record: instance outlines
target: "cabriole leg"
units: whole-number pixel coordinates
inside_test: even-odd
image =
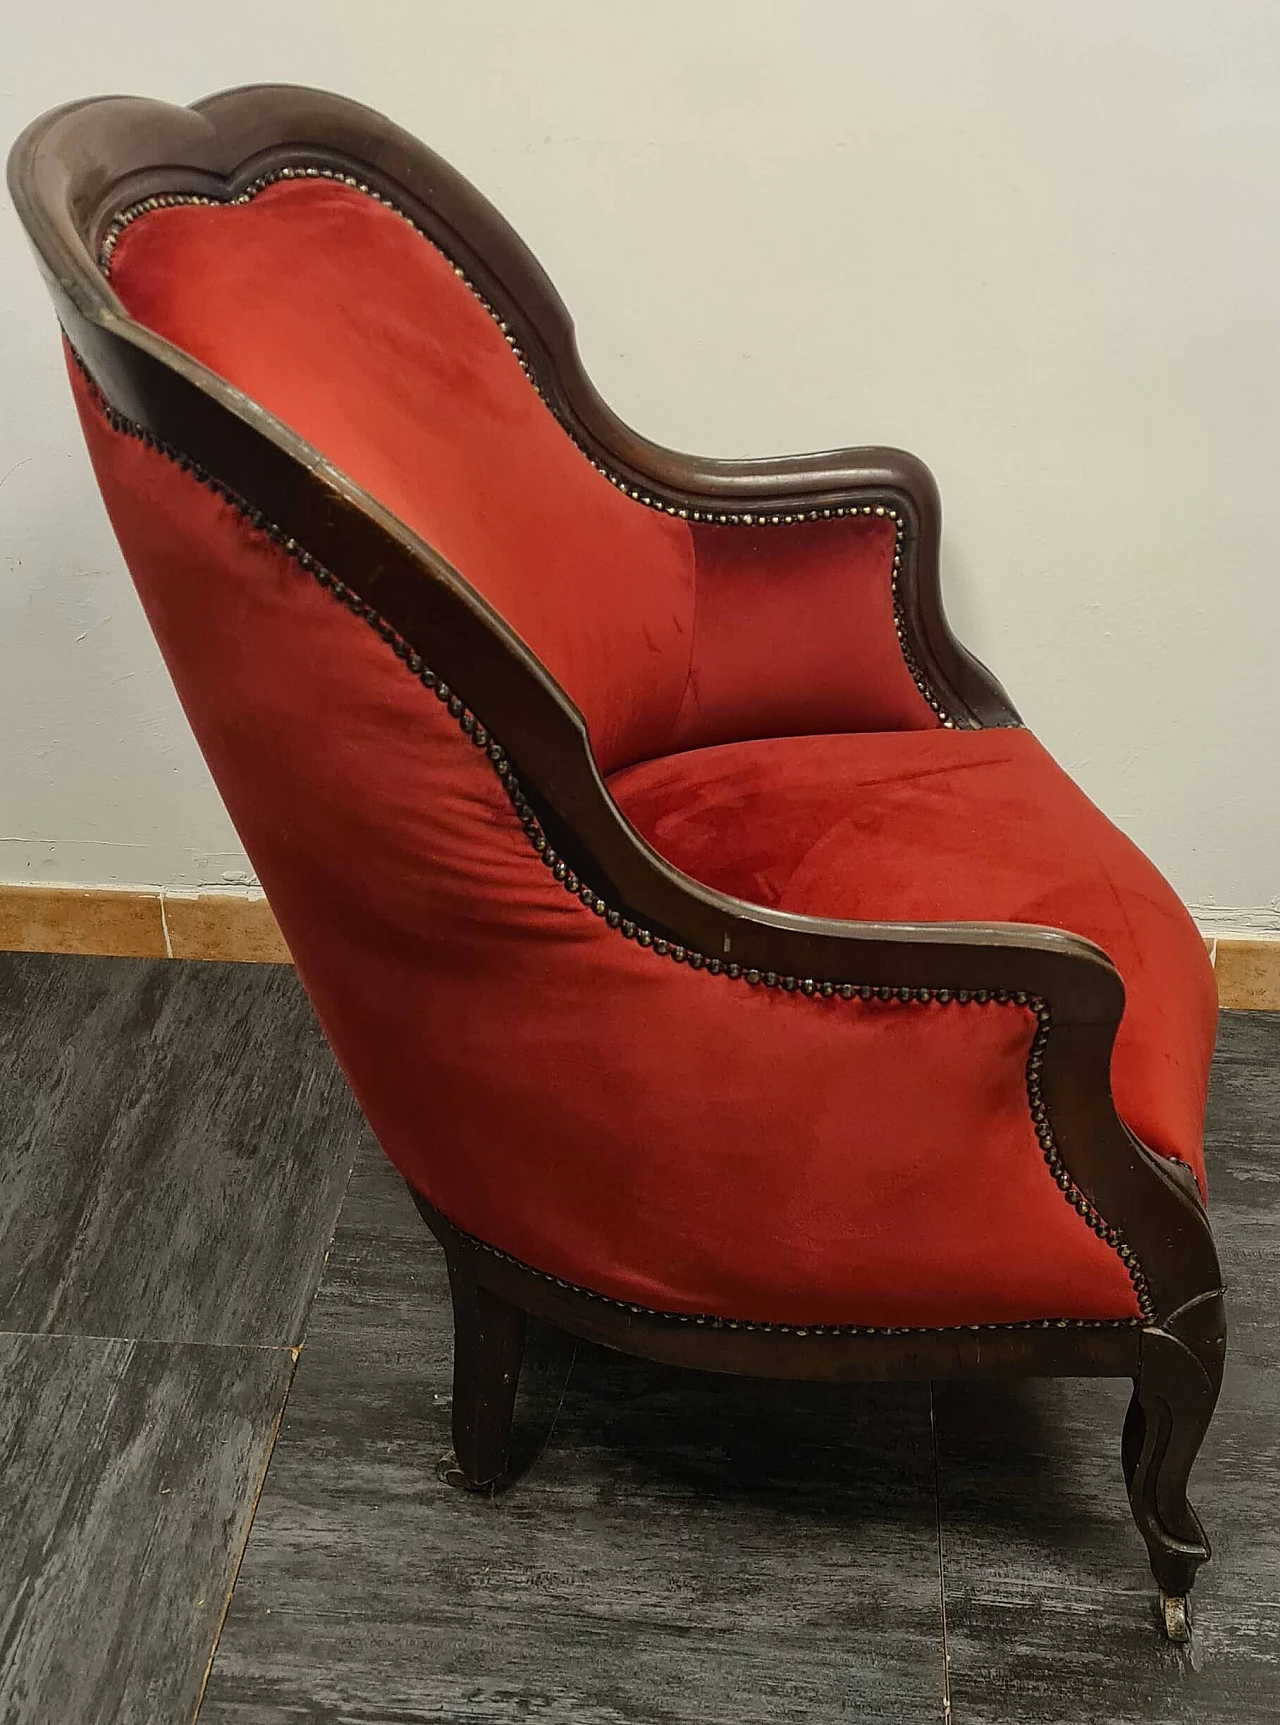
[[[1210,1558],[1210,1544],[1187,1496],[1188,1479],[1214,1411],[1220,1386],[1224,1343],[1220,1301],[1201,1316],[1188,1345],[1163,1329],[1148,1330],[1143,1336],[1141,1362],[1125,1424],[1122,1448],[1123,1467],[1134,1519],[1148,1547],[1152,1571],[1158,1585],[1164,1629],[1172,1640],[1189,1638],[1187,1602],[1199,1566]]]

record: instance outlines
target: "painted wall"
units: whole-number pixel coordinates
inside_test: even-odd
[[[618,410],[660,441],[728,456],[883,440],[913,448],[935,468],[946,503],[945,591],[961,635],[997,669],[1028,720],[1087,789],[1164,868],[1207,928],[1280,930],[1280,518],[1274,476],[1280,466],[1280,7],[1258,0],[679,0],[628,8],[602,0],[450,1],[223,0],[215,15],[132,0],[70,0],[55,11],[27,7],[5,21],[0,130],[7,139],[41,109],[80,94],[122,89],[182,101],[236,82],[283,78],[338,87],[392,113],[474,178],[523,232],[573,307],[589,369]],[[184,727],[102,515],[75,427],[46,299],[14,220],[0,218],[0,879],[199,886],[249,878],[247,862]]]

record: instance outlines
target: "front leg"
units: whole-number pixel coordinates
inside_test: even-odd
[[[1210,1544],[1187,1494],[1188,1479],[1214,1412],[1220,1387],[1225,1346],[1225,1321],[1220,1297],[1214,1297],[1189,1313],[1183,1338],[1165,1329],[1150,1329],[1143,1334],[1140,1367],[1124,1429],[1122,1461],[1134,1519],[1148,1547],[1153,1575],[1159,1585],[1165,1630],[1175,1641],[1188,1639],[1187,1600],[1199,1567],[1210,1558]]]

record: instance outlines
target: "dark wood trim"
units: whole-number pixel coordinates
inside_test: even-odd
[[[585,882],[644,927],[684,948],[820,983],[1028,995],[1047,1004],[1051,1024],[1038,1079],[1060,1158],[1078,1192],[1135,1248],[1152,1295],[1154,1324],[1202,1362],[1220,1357],[1221,1331],[1189,1341],[1176,1325],[1222,1286],[1213,1243],[1199,1197],[1176,1171],[1139,1145],[1118,1118],[1110,1091],[1110,1056],[1125,997],[1119,975],[1101,950],[1065,931],[1022,925],[847,923],[772,912],[716,893],[669,867],[631,828],[609,796],[593,760],[581,714],[507,626],[447,561],[294,433],[183,352],[128,318],[96,261],[104,234],[120,211],[150,196],[181,193],[226,198],[288,164],[351,174],[395,203],[451,256],[515,331],[547,403],[591,458],[657,502],[695,510],[789,513],[866,501],[895,508],[906,523],[901,591],[908,647],[960,724],[1016,723],[999,685],[957,643],[943,616],[938,580],[939,501],[927,468],[899,450],[861,449],[764,461],[713,461],[663,450],[624,425],[599,397],[579,362],[569,315],[539,265],[491,205],[440,158],[377,113],[332,95],[284,85],[227,91],[187,109],[127,97],[76,103],[38,119],[18,140],[9,159],[9,187],[72,345],[114,414],[203,468],[353,589],[437,670],[512,753],[523,787],[549,837]],[[532,1274],[517,1285],[487,1260],[475,1279],[524,1309],[654,1357],[786,1375],[926,1375],[960,1370],[1133,1371],[1132,1341],[1081,1341],[1074,1332],[1029,1332],[977,1348],[956,1338],[776,1337],[772,1332],[694,1331],[645,1314],[601,1322],[599,1305],[567,1306]]]
[[[492,1250],[458,1229],[410,1185],[415,1205],[445,1252],[452,1276],[486,1289],[518,1309],[583,1339],[674,1366],[738,1375],[837,1381],[1055,1375],[1134,1377],[1139,1370],[1144,1329],[1139,1324],[1056,1321],[1047,1325],[987,1325],[949,1329],[888,1331],[842,1327],[754,1324],[741,1320],[671,1314],[646,1309],[571,1286]]]

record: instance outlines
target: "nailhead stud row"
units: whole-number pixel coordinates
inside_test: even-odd
[[[921,696],[945,729],[957,725],[919,666],[909,647],[906,612],[900,594],[906,526],[898,511],[888,505],[870,504],[835,505],[789,512],[759,511],[723,511],[691,508],[634,485],[603,463],[581,444],[571,428],[558,420],[585,459],[619,491],[642,506],[685,520],[722,525],[764,527],[859,516],[888,518],[894,522],[895,539],[891,581],[891,597],[894,626],[903,660]],[[361,192],[399,216],[438,252],[494,321],[528,381],[541,399],[547,399],[525,351],[507,322],[463,270],[431,236],[389,198],[355,176],[321,166],[282,167],[254,181],[233,199],[221,200],[202,194],[169,194],[152,196],[122,211],[111,222],[100,245],[99,262],[104,274],[109,274],[111,257],[122,233],[134,220],[157,209],[182,206],[245,205],[271,184],[291,179],[326,179]]]
[[[1031,1003],[1037,1022],[1026,1066],[1028,1101],[1034,1130],[1048,1168],[1067,1201],[1096,1235],[1115,1251],[1126,1267],[1144,1320],[1151,1323],[1155,1316],[1155,1305],[1137,1255],[1125,1241],[1121,1232],[1107,1222],[1073,1181],[1058,1152],[1048,1108],[1040,1085],[1046,1046],[1051,1029],[1051,1012],[1046,1002],[1036,996]]]
[[[1095,1319],[1061,1318],[944,1326],[873,1326],[815,1323],[806,1325],[728,1318],[716,1315],[661,1311],[609,1296],[541,1270],[450,1223],[453,1232],[473,1246],[494,1257],[563,1290],[614,1309],[674,1324],[753,1333],[773,1333],[797,1336],[897,1336],[1005,1332],[1034,1332],[1056,1330],[1107,1331],[1140,1327],[1146,1319]]]
[[[722,960],[656,934],[606,902],[551,845],[501,743],[384,617],[260,511],[186,455],[116,410],[106,399],[74,348],[72,354],[108,423],[118,432],[140,440],[229,504],[254,527],[288,553],[326,592],[374,629],[410,672],[448,711],[472,746],[482,751],[505,792],[535,855],[555,880],[593,914],[641,948],[697,971],[812,999],[967,1007],[1010,1006],[1031,1011],[1037,1021],[1026,1065],[1026,1085],[1032,1122],[1044,1160],[1063,1195],[1091,1229],[1121,1256],[1133,1284],[1142,1319],[1099,1321],[1072,1319],[1035,1320],[1025,1324],[959,1326],[971,1329],[1109,1327],[1152,1321],[1155,1306],[1138,1259],[1116,1228],[1110,1227],[1075,1184],[1060,1158],[1040,1080],[1052,1020],[1048,1002],[1024,991],[915,987],[843,983],[798,976]],[[676,1320],[726,1328],[779,1330],[788,1333],[912,1333],[908,1330],[834,1326],[799,1327],[674,1314],[653,1313]],[[637,1313],[649,1309],[578,1290]],[[478,1239],[475,1243],[503,1258],[508,1256]],[[544,1278],[566,1288],[576,1286],[548,1275]]]

